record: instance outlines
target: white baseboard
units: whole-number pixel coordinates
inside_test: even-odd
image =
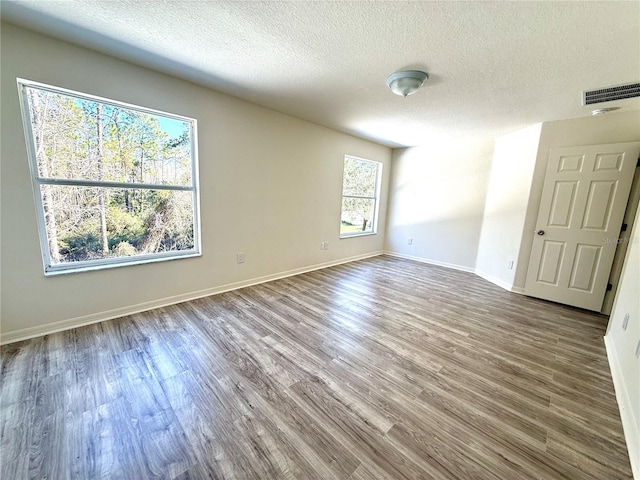
[[[605,336],[604,338],[610,369],[620,413],[623,428],[634,480],[640,480],[640,431],[638,431],[633,408],[616,351],[615,345],[611,340],[609,336]],[[636,415],[640,415],[640,411],[635,413]]]
[[[3,333],[0,345],[16,342],[96,323],[179,303],[263,283],[308,272],[381,255],[382,251],[377,252],[360,255],[286,271],[233,283],[164,298],[83,316],[39,326],[22,329],[11,332]]]
[[[421,257],[412,256],[388,251],[384,251],[384,255],[411,260],[419,262],[453,269],[467,272],[471,273],[475,273],[475,269],[471,267],[462,266],[460,265],[437,261],[428,259]]]
[[[514,286],[498,278],[481,271],[474,268],[428,259],[421,257],[412,256],[389,251],[385,251],[384,255],[401,258],[444,267],[476,274],[482,278],[501,287],[508,291],[519,294],[524,295],[524,288]]]
[[[480,270],[476,269],[474,273],[479,276],[496,285],[508,291],[522,295],[525,295],[524,288],[520,287],[516,287],[511,284],[486,273]]]
[[[480,270],[475,269],[474,273],[484,279],[508,291],[512,291],[513,285],[506,282],[498,278],[488,274]]]

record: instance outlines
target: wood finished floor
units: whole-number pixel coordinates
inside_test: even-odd
[[[631,473],[602,337],[608,320],[602,316],[509,293],[471,274],[383,256],[348,264],[2,347],[1,396],[1,479],[51,478],[315,479],[629,479]]]

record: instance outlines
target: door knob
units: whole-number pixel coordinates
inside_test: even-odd
[[[545,232],[544,230],[539,230],[535,233],[538,233],[536,234],[542,236],[546,233]]]

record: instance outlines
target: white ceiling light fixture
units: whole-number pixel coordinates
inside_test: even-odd
[[[426,72],[415,70],[406,70],[393,73],[387,77],[386,83],[393,93],[405,97],[414,94],[418,89],[422,87],[428,78],[428,76]]]

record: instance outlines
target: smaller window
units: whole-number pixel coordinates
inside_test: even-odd
[[[375,234],[377,230],[377,218],[379,206],[379,194],[382,165],[381,163],[345,155],[344,165],[340,233],[340,238],[369,234]]]

